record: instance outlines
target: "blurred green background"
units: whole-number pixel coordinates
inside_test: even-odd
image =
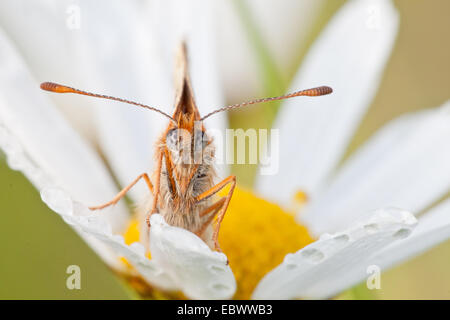
[[[38,193],[22,175],[9,169],[4,158],[0,156],[0,299],[133,299],[133,294],[103,263],[75,233],[54,213],[42,203]],[[405,112],[438,106],[449,99],[450,79],[450,42],[447,34],[450,29],[450,0],[396,0],[395,4],[399,10],[401,19],[398,37],[376,98],[360,126],[350,146],[349,153],[360,145],[378,128],[389,120]],[[418,257],[383,273],[381,290],[369,291],[361,284],[341,295],[340,298],[369,299],[450,299],[450,240]],[[266,74],[265,89],[268,96],[283,93],[308,47],[332,15],[344,1],[326,1],[321,15],[311,32],[310,38],[301,50],[297,64],[292,66],[292,74],[281,74],[276,68],[259,37],[244,2],[236,1],[236,5],[262,67]],[[274,114],[269,107],[243,109],[239,114],[231,113],[230,120],[233,127],[268,127]],[[67,278],[66,267],[72,264],[80,265],[82,273],[82,290],[67,290],[65,283]],[[251,166],[235,166],[233,169],[242,185],[251,186],[255,168]]]

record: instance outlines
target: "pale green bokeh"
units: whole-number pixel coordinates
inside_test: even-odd
[[[126,299],[132,296],[124,288],[120,281],[106,266],[101,260],[58,215],[50,210],[41,200],[39,194],[29,182],[20,173],[8,170],[3,157],[0,162],[0,299]],[[67,277],[66,270],[69,265],[78,265],[81,269],[81,290],[68,290],[66,286]]]
[[[42,203],[38,193],[21,174],[8,169],[4,159],[0,157],[0,299],[125,299],[134,297],[127,287],[108,269],[100,259],[60,218]],[[401,14],[400,30],[397,42],[377,95],[370,110],[364,119],[349,149],[354,150],[385,122],[405,112],[440,105],[449,98],[450,78],[450,43],[448,39],[450,2],[446,0],[434,0],[431,6],[429,1],[421,0],[394,1]],[[408,262],[383,273],[381,290],[368,291],[363,283],[339,297],[343,298],[364,299],[376,298],[387,299],[450,299],[450,241],[443,244]],[[274,78],[279,75],[258,36],[258,30],[252,30],[250,13],[242,6],[240,10],[245,26],[250,24],[249,34],[259,51],[254,54],[261,64],[265,90],[271,95],[282,94],[290,79],[282,79],[274,84]],[[266,127],[273,116],[267,106],[263,108],[254,107],[229,116],[234,127]],[[310,39],[299,54],[298,62],[293,60],[292,77],[307,48],[323,27],[328,19],[344,1],[330,0],[312,31]],[[67,277],[66,267],[73,264],[80,265],[82,274],[82,290],[68,290],[65,285]],[[255,166],[234,166],[233,170],[242,184],[251,186]]]

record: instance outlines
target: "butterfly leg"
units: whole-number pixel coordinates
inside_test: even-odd
[[[222,207],[226,199],[225,198],[221,198],[220,200],[210,206],[200,213],[199,217],[203,217],[209,214],[211,215],[208,218],[202,225],[195,233],[196,234],[200,237],[206,229],[210,224],[216,215]]]
[[[154,196],[153,203],[151,211],[147,214],[146,221],[148,227],[150,228],[150,217],[153,213],[157,212],[156,211],[158,200],[160,193],[160,178],[161,174],[162,166],[163,153],[161,151],[159,155],[158,154],[158,159],[156,168],[155,189],[154,193],[153,191]]]
[[[230,185],[230,189],[228,193],[225,197],[224,203],[223,203],[217,216],[217,222],[214,229],[212,238],[213,238],[215,248],[217,251],[221,251],[220,247],[218,243],[218,235],[223,218],[227,209],[233,193],[234,189],[236,185],[236,176],[230,176],[225,179],[214,186],[210,189],[204,192],[196,197],[197,202],[200,202],[209,198],[224,188],[225,186]]]
[[[123,197],[124,197],[129,190],[141,179],[143,178],[152,194],[153,194],[153,186],[147,173],[142,173],[144,174],[139,175],[133,182],[123,189],[110,201],[102,205],[89,207],[90,210],[99,210],[115,204]]]

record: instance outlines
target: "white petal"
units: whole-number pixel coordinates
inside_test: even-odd
[[[146,18],[138,2],[104,1],[74,3],[70,1],[49,1],[43,4],[23,4],[18,1],[2,3],[1,23],[14,38],[30,65],[36,77],[42,81],[55,81],[89,91],[126,98],[157,107],[162,106],[170,109],[174,97],[169,90],[170,69],[166,70],[162,68],[154,49],[154,41],[148,29]],[[153,149],[159,123],[167,124],[167,120],[159,114],[133,106],[109,101],[70,95],[50,95],[66,113],[70,121],[80,124],[84,127],[88,123],[97,130],[100,146],[119,181],[122,186],[127,185],[140,174],[151,170]],[[149,192],[144,184],[139,184],[130,191],[130,196],[136,201]],[[9,19],[7,12],[23,11],[26,19]],[[78,15],[80,22],[79,28],[71,27]],[[40,32],[35,32],[35,25],[40,25]]]
[[[236,289],[236,284],[234,276],[228,264],[227,258],[224,254],[213,251],[198,237],[185,229],[169,226],[160,215],[155,214],[151,217],[150,240],[150,247],[153,261],[163,268],[180,288],[189,298],[196,299],[228,299],[232,297]]]
[[[102,5],[97,2],[84,3],[81,8],[84,21],[80,43],[89,59],[90,64],[86,66],[85,72],[92,72],[87,86],[105,92],[169,111],[173,100],[170,90],[170,77],[172,69],[161,67],[161,60],[156,49],[157,45],[148,27],[145,14],[137,2],[107,1]],[[168,120],[158,113],[119,103],[98,102],[97,119],[100,143],[108,161],[122,186],[126,186],[139,175],[152,169],[154,144],[161,131],[157,130],[168,124]],[[140,183],[130,190],[129,194],[136,202],[150,193],[144,183]]]
[[[371,260],[371,264],[377,265],[384,269],[386,269],[402,262],[420,254],[432,247],[450,238],[450,199],[448,199],[419,218],[419,222],[417,227],[412,235],[387,247],[375,255]]]
[[[49,186],[53,185],[54,183],[48,174],[39,167],[28,155],[23,149],[20,142],[18,140],[0,121],[0,149],[6,152],[8,165],[15,170],[20,170],[39,190],[47,190]],[[76,228],[75,230],[100,257],[109,265],[114,268],[119,269],[118,260],[111,253],[108,248],[103,245],[98,241],[87,235],[79,232]],[[64,197],[61,201],[53,203],[47,202],[52,210],[60,212],[68,212],[72,206]],[[117,221],[117,219],[111,219],[111,211],[108,213],[103,212],[107,220],[112,221]],[[113,211],[112,215],[118,216]],[[47,198],[46,194],[43,198]]]
[[[252,32],[245,29],[243,19],[251,21],[282,77],[291,76],[292,65],[298,62],[298,49],[304,46],[306,38],[311,35],[311,30],[326,1],[320,0],[307,1],[289,0],[278,1],[266,0],[252,0],[243,2],[250,14],[242,18],[238,12],[240,6],[233,1],[214,1],[215,11],[218,28],[217,38],[221,40],[218,43],[218,53],[220,60],[219,64],[227,99],[232,102],[239,102],[263,95],[264,80],[261,74],[261,64],[258,60],[255,46],[252,42],[253,35],[248,34]]]
[[[325,234],[317,241],[305,247],[294,254],[287,255],[281,265],[276,268],[263,278],[255,290],[253,297],[257,299],[325,298],[329,298],[361,280],[366,274],[366,270],[369,265],[370,257],[376,252],[390,244],[409,235],[414,227],[417,221],[411,213],[396,208],[387,208],[375,211],[370,219],[347,230],[333,235]]]
[[[41,193],[42,200],[53,210],[57,213],[70,225],[84,237],[93,240],[97,246],[93,249],[101,248],[100,252],[102,256],[109,264],[117,269],[121,269],[119,257],[125,257],[130,264],[134,266],[145,279],[151,284],[166,290],[174,290],[176,287],[166,273],[162,270],[151,260],[146,257],[144,247],[138,243],[134,243],[130,245],[125,244],[124,239],[121,235],[113,234],[111,226],[104,217],[104,213],[94,213],[81,203],[73,201],[62,189],[52,188],[46,188]]]
[[[84,72],[87,67],[88,60],[79,44],[80,33],[83,28],[83,11],[76,10],[79,6],[68,0],[51,0],[39,3],[35,2],[30,3],[22,0],[0,2],[0,23],[5,32],[14,42],[38,82],[49,81],[60,82],[75,86],[80,86],[86,89],[95,89],[85,87],[85,80],[92,76],[93,70],[88,73]],[[92,113],[93,109],[90,103],[94,99],[85,99],[81,101],[79,97],[68,95],[51,95],[50,97],[66,115],[72,125],[86,137],[92,138],[93,117]],[[81,21],[80,30],[69,27],[78,17]],[[24,19],[16,19],[19,14]],[[39,33],[36,27],[39,24]]]
[[[321,85],[330,85],[334,91],[331,95],[325,97],[292,99],[285,102],[273,127],[280,130],[279,172],[275,175],[260,176],[257,185],[258,190],[265,196],[282,203],[292,199],[293,194],[300,189],[313,196],[335,167],[345,151],[346,147],[360,120],[368,108],[377,89],[384,66],[389,56],[397,32],[398,22],[398,14],[391,1],[355,0],[346,3],[333,18],[307,55],[293,83],[292,90],[304,89]]]
[[[105,167],[97,155],[68,124],[47,98],[45,93],[39,89],[39,85],[32,77],[13,46],[0,29],[0,85],[2,89],[0,93],[0,121],[3,128],[3,141],[2,146],[9,143],[5,150],[10,158],[9,162],[15,169],[22,170],[28,176],[38,189],[51,185],[59,186],[67,190],[72,197],[89,204],[99,204],[110,200],[117,193],[113,182]],[[124,218],[127,214],[125,208],[119,204],[113,211],[110,218],[114,220],[114,228],[120,228]]]
[[[346,225],[355,219],[364,217],[364,213],[382,205],[401,207],[411,211],[417,214],[444,195],[450,189],[450,149],[447,144],[450,139],[450,102],[447,102],[443,107],[401,117],[393,121],[378,132],[355,154],[349,159],[323,194],[316,198],[299,218],[308,225],[309,229],[316,234],[323,232],[333,232]]]

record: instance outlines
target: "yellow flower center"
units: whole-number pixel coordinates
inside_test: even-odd
[[[140,238],[140,230],[139,221],[136,219],[132,219],[129,224],[127,229],[124,235],[124,240],[127,245],[129,245],[135,242],[138,242]]]
[[[223,251],[227,256],[232,270],[236,278],[237,284],[237,290],[234,299],[248,299],[256,286],[263,276],[282,262],[286,254],[295,252],[314,241],[308,233],[307,229],[296,222],[293,215],[277,205],[256,196],[251,191],[246,191],[237,187],[234,192],[233,196],[219,232],[219,242]],[[137,221],[133,219],[124,235],[125,241],[128,245],[139,240],[139,226]],[[301,204],[305,202],[307,197],[302,193],[296,193],[295,200]]]
[[[251,192],[236,188],[222,224],[219,234],[219,242],[222,249],[228,258],[237,282],[237,290],[234,299],[248,299],[262,277],[282,262],[286,254],[296,252],[313,241],[306,228],[296,222],[293,214],[287,212],[277,205],[256,196]]]

